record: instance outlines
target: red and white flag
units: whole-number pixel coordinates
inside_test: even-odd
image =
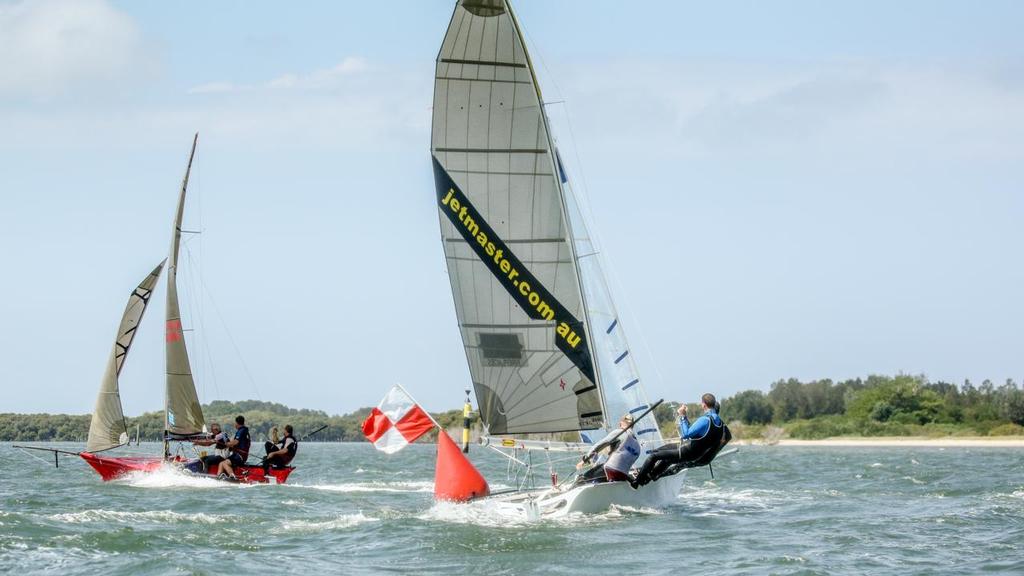
[[[397,452],[429,431],[434,427],[434,422],[430,417],[401,387],[396,385],[386,395],[379,405],[374,409],[363,423],[363,433],[377,449],[389,454]]]

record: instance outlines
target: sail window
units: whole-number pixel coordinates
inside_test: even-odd
[[[523,358],[523,346],[518,335],[513,333],[478,333],[479,346],[485,361],[488,365],[519,365]]]
[[[465,9],[476,16],[485,17],[491,17],[500,15],[505,12],[504,6],[502,0],[463,0],[462,4]]]

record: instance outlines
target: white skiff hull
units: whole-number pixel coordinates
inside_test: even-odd
[[[543,517],[558,517],[573,513],[591,514],[604,512],[615,506],[621,506],[635,508],[659,508],[667,506],[675,502],[684,482],[687,470],[677,474],[657,480],[635,490],[626,482],[611,482],[550,489],[493,496],[493,500],[520,508],[525,516],[532,518]]]

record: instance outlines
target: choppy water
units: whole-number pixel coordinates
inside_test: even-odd
[[[257,569],[356,574],[395,573],[454,574],[869,574],[1024,573],[1024,450],[1006,449],[746,447],[716,463],[714,481],[705,469],[693,471],[676,504],[664,510],[614,510],[605,514],[529,523],[485,504],[435,504],[432,500],[433,446],[419,444],[388,458],[365,444],[304,444],[288,486],[241,486],[165,473],[105,483],[83,462],[67,457],[58,470],[0,444],[0,573],[123,574],[208,574]],[[497,456],[476,448],[473,457],[490,480],[505,481],[505,466]]]

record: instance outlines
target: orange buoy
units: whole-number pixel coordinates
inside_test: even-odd
[[[437,500],[443,500],[461,502],[489,495],[489,487],[483,476],[464,455],[460,449],[443,429],[439,431],[434,493]]]

